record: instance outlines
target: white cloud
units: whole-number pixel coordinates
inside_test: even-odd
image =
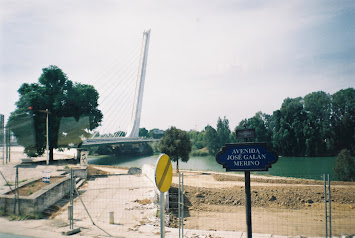
[[[251,2],[239,1],[201,1],[185,3],[177,1],[50,1],[26,1],[20,4],[12,1],[4,1],[1,13],[1,81],[0,102],[6,116],[12,109],[5,101],[15,102],[16,89],[24,82],[35,82],[41,73],[41,69],[51,64],[58,65],[73,81],[90,82],[101,88],[96,76],[115,60],[125,60],[133,49],[139,49],[143,30],[152,28],[150,49],[143,107],[142,126],[149,128],[157,127],[165,129],[172,124],[187,130],[193,128],[202,129],[208,124],[215,126],[218,117],[228,116],[232,128],[242,119],[254,115],[258,110],[268,113],[280,108],[283,98],[301,96],[313,91],[323,90],[332,93],[342,88],[354,87],[354,54],[344,56],[347,51],[354,52],[353,33],[354,17],[347,12],[355,9],[354,3],[343,1],[335,3],[328,1],[256,1]]]

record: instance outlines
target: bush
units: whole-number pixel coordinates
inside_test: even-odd
[[[189,154],[192,156],[202,157],[206,156],[210,156],[210,154],[206,148],[203,148],[198,150],[194,150]]]
[[[337,156],[336,160],[336,164],[334,168],[335,174],[335,176],[339,179],[343,181],[354,181],[355,179],[355,167],[353,158],[352,158],[349,150],[343,148]]]

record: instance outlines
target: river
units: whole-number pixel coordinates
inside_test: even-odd
[[[313,179],[322,179],[322,174],[329,174],[333,181],[334,179],[334,173],[333,169],[335,165],[336,157],[280,157],[277,163],[273,164],[271,168],[266,172],[252,172],[255,174],[261,174],[265,175],[267,174],[276,176],[291,177]],[[104,165],[111,165],[123,167],[137,167],[141,168],[144,164],[155,164],[159,156],[155,155],[156,156],[141,157],[123,156],[119,157],[111,156],[89,156],[89,164]],[[209,171],[224,172],[225,170],[221,165],[217,163],[215,157],[209,156],[205,157],[191,157],[187,163],[179,161],[179,169]],[[173,162],[173,168],[176,169],[176,162]]]

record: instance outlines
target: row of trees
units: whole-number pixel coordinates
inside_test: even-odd
[[[286,98],[283,102],[280,109],[275,111],[270,115],[258,111],[252,118],[242,120],[234,129],[244,129],[243,125],[247,124],[248,128],[255,128],[256,138],[249,141],[266,142],[272,147],[281,155],[288,156],[330,156],[338,154],[340,150],[345,148],[355,155],[355,88],[348,88],[337,92],[331,95],[321,91],[308,94],[304,97],[290,98]],[[193,151],[203,151],[203,148],[207,148],[209,154],[215,154],[226,143],[241,142],[236,139],[235,130],[231,132],[228,121],[225,116],[223,119],[218,118],[216,129],[209,125],[206,126],[204,131],[190,131],[188,133],[192,141],[192,147]]]
[[[190,137],[187,132],[181,130],[174,127],[170,127],[166,132],[163,138],[159,142],[158,147],[161,152],[169,155],[172,161],[177,162],[177,171],[179,171],[179,160],[181,159],[182,162],[187,162],[189,158],[192,147]],[[336,160],[336,164],[334,168],[335,176],[339,179],[343,181],[355,181],[355,166],[353,158],[351,156],[350,151],[346,149],[342,149],[337,156]],[[227,134],[228,136],[228,121],[224,118],[223,120],[219,119],[217,124],[220,134],[218,134],[215,130],[214,139],[218,138],[217,141],[219,144],[224,139],[228,141]],[[205,135],[209,134],[208,130],[214,131],[210,127],[206,127]],[[190,135],[196,135],[196,131],[192,133],[190,130]]]
[[[337,92],[332,95],[321,91],[310,93],[304,97],[286,98],[283,102],[280,109],[275,111],[270,115],[258,111],[252,118],[242,120],[234,129],[239,129],[246,123],[249,128],[255,128],[257,137],[255,141],[265,141],[282,155],[287,156],[318,156],[335,155],[342,149],[347,148],[353,155],[355,151],[355,88],[348,88]],[[11,113],[7,126],[11,128],[19,143],[24,146],[28,155],[35,156],[43,154],[46,143],[45,139],[46,113],[51,113],[49,117],[49,141],[52,160],[53,148],[66,147],[74,141],[80,145],[81,138],[89,136],[88,131],[96,128],[100,123],[103,116],[97,102],[99,95],[93,86],[73,82],[69,80],[62,70],[55,66],[50,66],[44,69],[37,83],[23,84],[18,91],[20,95],[16,110]],[[231,132],[228,119],[224,118],[218,118],[216,129],[208,124],[203,132],[191,131],[187,133],[192,141],[192,149],[194,153],[216,154],[223,145],[230,142],[237,142],[235,131]],[[164,132],[157,129],[147,130],[141,127],[140,136],[158,139],[164,137]],[[66,118],[73,118],[65,123],[60,123]],[[114,134],[125,135],[121,131]]]

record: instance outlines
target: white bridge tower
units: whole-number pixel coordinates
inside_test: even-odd
[[[138,138],[139,136],[139,130],[141,114],[143,97],[145,79],[147,62],[150,36],[150,28],[149,30],[144,32],[143,35],[143,42],[142,49],[144,49],[143,53],[143,57],[141,57],[140,64],[140,69],[138,73],[134,99],[132,113],[130,123],[127,132],[126,137],[134,138]]]

